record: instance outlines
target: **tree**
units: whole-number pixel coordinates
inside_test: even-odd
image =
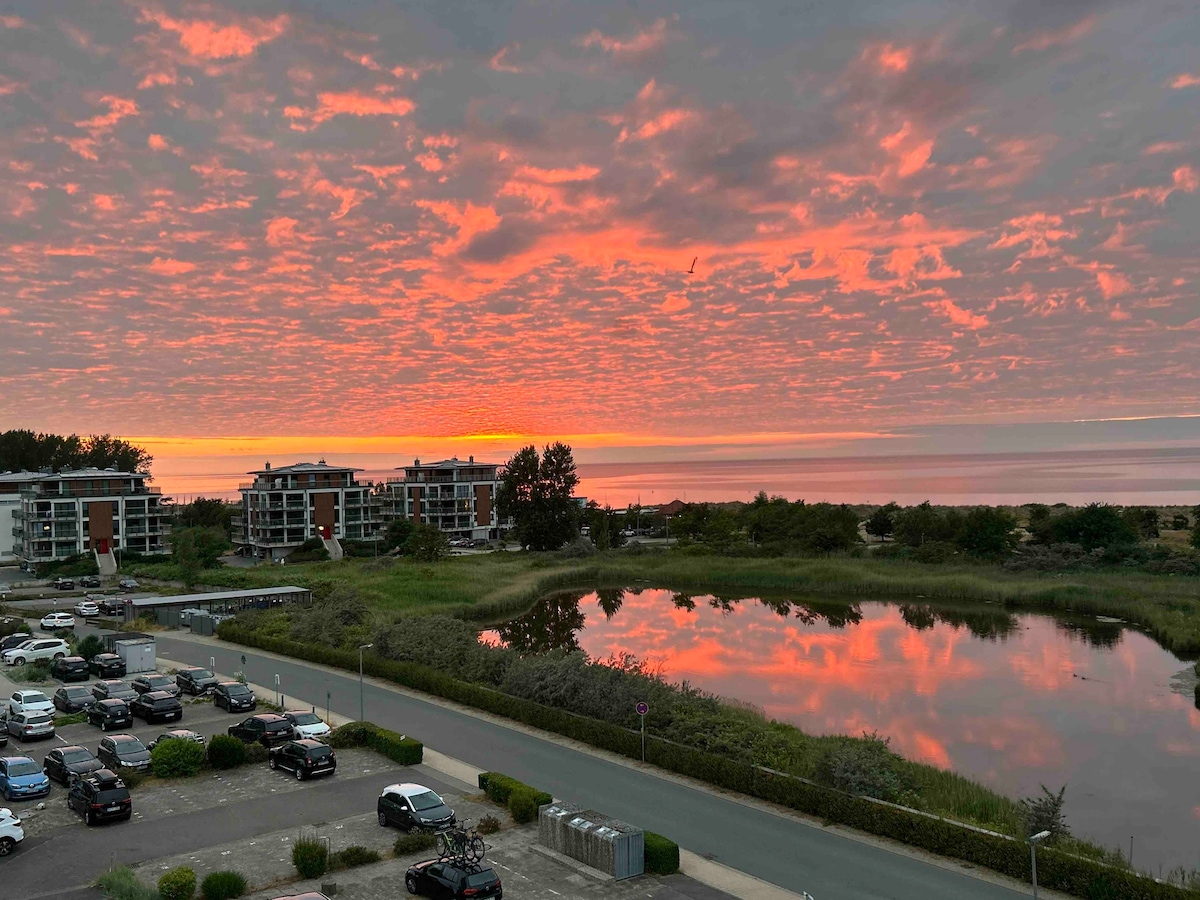
[[[884,506],[874,511],[866,521],[864,527],[867,533],[884,541],[894,534],[895,526],[894,516],[899,510],[899,506],[895,502],[890,502]]]
[[[980,556],[999,556],[1007,554],[1016,546],[1017,541],[1015,533],[1016,518],[1006,511],[989,507],[977,507],[970,510],[963,519],[962,526],[955,540],[955,544],[962,550]]]
[[[383,541],[385,550],[395,550],[403,546],[413,532],[414,524],[411,520],[401,518],[390,521],[385,529]]]
[[[896,541],[915,548],[929,541],[949,541],[954,539],[954,522],[949,520],[932,507],[928,500],[916,506],[904,508],[894,515]]]
[[[448,553],[449,547],[448,539],[437,527],[427,524],[421,523],[413,526],[412,531],[401,547],[402,554],[409,556],[420,561],[434,562],[442,558]]]
[[[609,506],[600,507],[595,501],[590,501],[584,515],[589,527],[589,535],[595,547],[599,550],[622,547],[626,542],[628,538],[622,533],[623,527],[620,516]]]
[[[193,529],[181,529],[170,536],[173,559],[179,571],[181,579],[185,587],[190,588],[197,582],[202,567]]]
[[[515,535],[522,546],[539,551],[558,549],[578,534],[580,510],[573,496],[578,480],[571,448],[562,442],[545,446],[540,457],[534,445],[521,448],[504,466],[497,494],[497,511],[501,517],[513,519]]]
[[[1171,526],[1172,530],[1187,530],[1190,524],[1187,515],[1181,513],[1177,513],[1172,516]]]
[[[77,435],[67,436],[35,432],[28,430],[10,430],[0,434],[0,470],[20,471],[25,470],[36,471],[42,468],[58,470],[93,467],[148,474],[153,458],[147,451],[124,440],[107,435],[94,435],[82,438]]]
[[[1190,539],[1190,543],[1193,548],[1200,550],[1200,517],[1197,517],[1196,523],[1192,531]]]
[[[1143,538],[1160,538],[1160,518],[1157,509],[1142,507],[1129,507],[1124,510],[1123,516],[1133,529]]]
[[[178,507],[175,514],[176,525],[183,528],[200,527],[218,529],[227,535],[230,533],[232,520],[239,508],[236,504],[230,504],[220,499],[199,497],[191,502]]]
[[[1069,510],[1053,518],[1050,523],[1049,532],[1054,542],[1079,544],[1086,552],[1098,548],[1106,548],[1136,544],[1138,539],[1138,532],[1129,523],[1118,508],[1106,504],[1092,503],[1080,509]]]

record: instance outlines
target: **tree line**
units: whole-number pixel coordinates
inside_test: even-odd
[[[113,468],[119,471],[149,474],[153,456],[143,448],[109,434],[84,436],[38,433],[31,430],[16,429],[0,432],[0,471],[37,471],[47,468],[56,471],[85,468]]]

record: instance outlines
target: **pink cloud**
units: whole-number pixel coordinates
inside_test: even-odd
[[[913,56],[913,47],[897,47],[891,42],[879,44],[872,44],[865,48],[861,56],[862,60],[873,64],[882,74],[896,74],[906,72],[910,67]]]
[[[986,316],[974,314],[960,307],[948,298],[936,301],[926,302],[925,307],[940,313],[948,318],[953,324],[973,330],[978,330],[988,326],[989,322]]]
[[[159,151],[165,150],[169,148],[169,143],[162,135],[151,133],[148,138],[147,143],[152,150]]]
[[[1110,300],[1129,291],[1131,286],[1127,278],[1122,273],[1099,270],[1096,273],[1096,279],[1102,295],[1106,300]]]
[[[509,73],[520,73],[524,71],[521,67],[515,65],[507,61],[506,56],[510,51],[515,52],[520,49],[520,44],[515,42],[514,43],[503,47],[489,59],[489,67],[495,71]]]
[[[1089,16],[1077,22],[1060,29],[1042,32],[1031,37],[1013,48],[1012,53],[1015,56],[1028,51],[1043,51],[1053,47],[1073,44],[1090,33],[1096,23],[1096,16]]]
[[[1170,83],[1170,87],[1177,90],[1193,87],[1200,86],[1200,75],[1188,73],[1181,73],[1174,78]]]
[[[163,259],[156,256],[153,261],[147,266],[148,270],[156,274],[167,275],[178,275],[187,273],[195,270],[196,265],[192,263],[173,259]]]
[[[287,118],[300,120],[309,120],[316,126],[338,115],[369,116],[406,116],[415,109],[415,104],[407,98],[374,96],[353,91],[345,92],[322,92],[318,94],[318,106],[314,109],[306,109],[295,106],[285,107],[284,114]]]
[[[646,29],[621,38],[606,35],[595,29],[577,40],[577,44],[585,48],[598,47],[615,56],[636,56],[660,49],[668,39],[668,18],[659,18]]]
[[[14,29],[24,27],[27,23],[21,17],[13,15],[4,15],[0,17],[0,25],[7,29]]]
[[[289,23],[288,15],[281,15],[269,20],[255,17],[248,17],[237,23],[223,25],[211,20],[189,20],[175,19],[160,11],[143,9],[142,21],[155,23],[163,30],[178,34],[181,46],[194,57],[214,60],[245,57],[253,53],[258,47],[279,37],[286,29]]]
[[[434,245],[433,252],[440,256],[451,254],[465,247],[475,235],[494,229],[502,219],[491,206],[477,206],[469,201],[461,208],[452,203],[447,202],[419,200],[416,205],[433,213],[455,229],[458,233],[455,237]]]
[[[75,122],[76,127],[87,129],[95,135],[109,130],[123,118],[137,115],[139,111],[135,101],[110,95],[101,97],[101,101],[109,106],[109,111],[86,120]]]

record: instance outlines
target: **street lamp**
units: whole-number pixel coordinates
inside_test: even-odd
[[[1038,897],[1036,859],[1036,845],[1051,836],[1051,831],[1045,830],[1029,837],[1029,841],[1031,850],[1031,863],[1033,894],[1034,900]]]
[[[373,647],[373,643],[367,643],[358,647],[360,659],[360,721],[365,721],[365,707],[363,678],[363,654],[365,650]]]

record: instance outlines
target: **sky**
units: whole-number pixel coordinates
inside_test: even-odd
[[[849,450],[919,434],[930,452],[1018,426],[1052,449],[1066,422],[1109,420],[1164,423],[1151,441],[1197,436],[1200,333],[1200,23],[1189,3],[1064,0],[617,3],[497,2],[38,2],[2,2],[0,9],[0,415],[3,426],[149,437],[179,455],[234,454],[252,438],[283,450],[394,448],[401,457],[563,435],[601,460],[615,447],[635,457]]]

